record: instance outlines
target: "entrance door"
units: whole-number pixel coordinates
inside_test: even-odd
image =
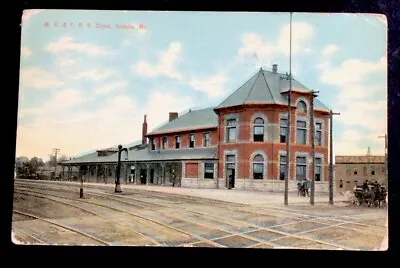
[[[147,178],[147,173],[146,169],[141,169],[140,172],[140,180],[141,184],[146,184],[146,178],[147,180],[146,176]]]
[[[154,169],[150,169],[150,183],[152,183],[153,185],[154,181]]]
[[[235,169],[233,168],[228,168],[227,171],[227,185],[228,189],[234,188],[235,186]]]

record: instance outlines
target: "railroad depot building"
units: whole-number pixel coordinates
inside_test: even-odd
[[[142,142],[124,145],[128,150],[128,156],[121,154],[121,182],[130,181],[137,184],[152,184],[202,188],[232,188],[274,191],[284,191],[285,171],[288,165],[286,158],[286,144],[288,124],[288,100],[289,80],[286,74],[278,73],[276,63],[271,71],[261,69],[227,98],[217,106],[199,110],[190,110],[186,113],[178,116],[176,112],[169,112],[169,121],[164,125],[148,133],[147,128],[147,119],[145,114],[142,129]],[[290,160],[289,191],[297,191],[297,180],[312,178],[311,167],[312,151],[310,129],[310,111],[311,90],[296,80],[292,79],[290,140],[291,152]],[[328,141],[330,110],[316,98],[314,99],[315,145],[316,158],[315,165],[316,192],[328,192]],[[66,172],[63,176],[68,176],[68,170],[74,166],[78,167],[86,180],[114,182],[118,153],[116,148],[107,148],[68,161],[63,163]]]
[[[349,156],[351,155],[345,156],[343,155],[339,156],[335,156],[335,178],[336,192],[341,192],[352,191],[356,185],[360,185],[364,182],[368,180],[370,182],[376,182],[387,187],[388,186],[387,181],[386,172],[385,155],[371,155],[369,151],[367,155]]]

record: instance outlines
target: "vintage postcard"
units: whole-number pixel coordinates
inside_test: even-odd
[[[24,10],[21,23],[21,52],[18,118],[11,241],[21,245],[109,245],[171,247],[188,247],[355,250],[388,250],[387,107],[387,24],[385,15],[370,14],[121,11],[71,10]]]

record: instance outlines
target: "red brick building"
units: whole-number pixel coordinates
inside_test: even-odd
[[[273,65],[272,72],[261,69],[220,104],[215,107],[198,110],[192,110],[180,116],[174,112],[169,113],[169,122],[147,134],[147,117],[144,118],[142,143],[129,147],[128,159],[123,160],[125,178],[132,174],[135,183],[148,183],[188,187],[211,188],[234,188],[279,191],[284,189],[285,170],[287,166],[286,160],[287,118],[287,110],[289,83],[287,75],[277,72],[277,65]],[[290,132],[291,152],[290,161],[289,190],[294,191],[298,180],[312,179],[310,164],[311,156],[310,113],[311,90],[296,80],[292,78],[292,106]],[[316,181],[316,191],[328,192],[328,149],[329,109],[316,98],[314,98],[315,143],[316,161],[315,177]],[[116,164],[116,152],[109,155],[100,152],[75,159],[65,164],[83,166],[82,173],[96,165],[96,173],[111,163]]]

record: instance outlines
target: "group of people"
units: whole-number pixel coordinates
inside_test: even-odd
[[[306,179],[301,181],[300,180],[297,184],[298,194],[298,196],[305,196],[309,197],[310,182]]]

